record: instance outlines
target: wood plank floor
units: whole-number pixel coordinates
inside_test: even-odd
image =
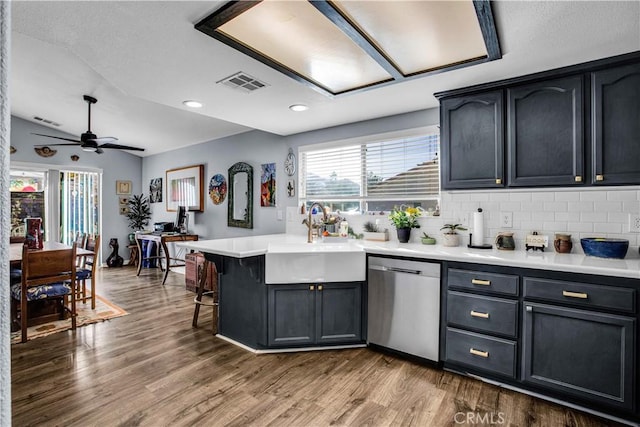
[[[99,293],[129,311],[128,316],[12,346],[12,372],[13,426],[299,426],[443,426],[466,425],[559,426],[608,426],[614,423],[521,394],[367,349],[255,355],[211,335],[211,309],[202,308],[200,329],[191,328],[193,294],[184,289],[184,276],[171,272],[165,286],[161,286],[162,274],[157,270],[144,270],[138,278],[132,268],[104,269],[99,272]],[[471,422],[466,422],[467,413],[471,414]]]

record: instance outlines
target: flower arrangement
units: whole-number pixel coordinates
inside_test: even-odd
[[[399,207],[394,207],[391,211],[388,217],[391,222],[397,229],[404,228],[420,228],[420,224],[418,223],[418,219],[421,215],[421,209],[412,207],[405,207],[403,205]]]

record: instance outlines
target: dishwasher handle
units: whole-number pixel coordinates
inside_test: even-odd
[[[370,265],[368,269],[375,270],[393,272],[403,273],[408,274],[419,275],[423,272],[421,270],[405,269],[406,268],[392,267],[374,265]]]

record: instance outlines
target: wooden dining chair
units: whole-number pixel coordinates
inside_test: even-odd
[[[100,235],[93,236],[89,236],[86,242],[85,249],[93,252],[93,254],[82,257],[81,267],[76,270],[76,279],[78,284],[77,288],[76,300],[81,300],[84,304],[89,298],[91,301],[91,308],[95,310],[96,302],[96,295],[95,291],[96,287],[96,280],[95,275],[98,262],[98,254],[100,246]],[[90,293],[87,292],[87,281],[90,281]]]
[[[87,234],[79,231],[77,231],[75,235],[74,241],[78,249],[84,249],[86,245],[88,237]],[[76,266],[81,268],[81,264],[82,260],[81,259],[77,259]]]
[[[12,319],[20,318],[21,334],[22,343],[27,341],[28,311],[28,301],[56,298],[62,300],[63,309],[70,312],[72,329],[76,329],[76,300],[75,296],[76,276],[76,244],[74,243],[70,249],[44,250],[29,250],[25,244],[22,251],[22,282],[11,287],[12,303]]]

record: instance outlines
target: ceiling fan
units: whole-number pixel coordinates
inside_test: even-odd
[[[73,143],[66,143],[50,144],[46,146],[80,146],[82,150],[99,154],[103,153],[103,149],[119,149],[137,151],[144,151],[143,148],[134,147],[111,143],[111,141],[117,141],[118,139],[114,137],[99,137],[91,132],[91,105],[97,103],[97,99],[88,95],[84,95],[83,98],[88,104],[88,130],[80,135],[80,140],[71,139],[62,137],[33,133],[35,135],[68,141]],[[37,145],[41,147],[45,145]]]

